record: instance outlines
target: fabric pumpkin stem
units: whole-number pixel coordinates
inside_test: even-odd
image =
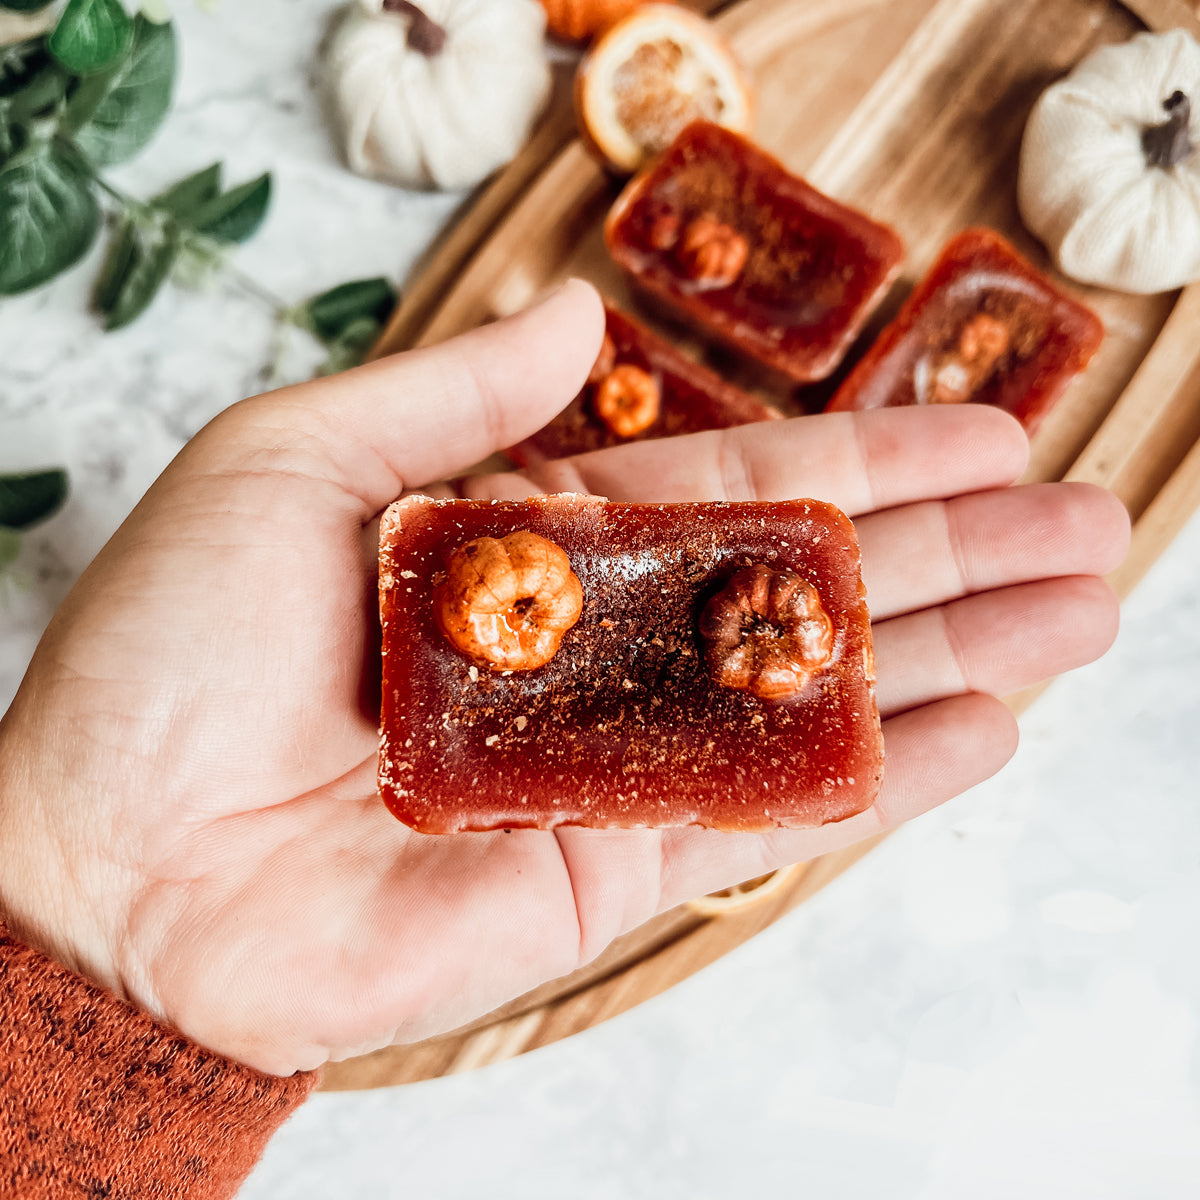
[[[410,0],[384,0],[383,9],[388,12],[406,15],[410,18],[407,40],[410,48],[428,57],[433,57],[441,53],[444,47],[447,35],[445,28],[438,24]]]
[[[1144,127],[1141,136],[1141,143],[1147,166],[1168,169],[1189,158],[1196,150],[1190,135],[1191,106],[1189,96],[1177,89],[1162,105],[1169,118],[1164,123]]]

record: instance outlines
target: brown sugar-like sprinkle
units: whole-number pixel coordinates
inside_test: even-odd
[[[633,505],[568,495],[517,502],[433,501],[416,496],[389,508],[381,528],[380,572],[384,662],[380,789],[393,813],[422,832],[567,825],[623,827],[699,824],[732,830],[814,825],[845,818],[870,804],[883,766],[870,637],[853,526],[839,511],[819,502]],[[563,548],[582,587],[582,613],[548,663],[533,671],[477,671],[442,636],[433,615],[433,581],[464,540],[502,537],[515,529],[528,529]],[[714,681],[697,625],[704,607],[739,571],[757,563],[795,574],[818,592],[832,631],[827,657],[811,655],[812,675],[786,700],[765,700]],[[416,581],[398,586],[400,570],[415,571]]]
[[[891,229],[817,191],[748,140],[711,122],[698,121],[687,127],[656,161],[631,181],[610,212],[605,229],[606,243],[615,261],[647,292],[679,309],[703,329],[800,383],[823,378],[833,371],[898,272],[904,252],[899,238]],[[675,219],[680,232],[697,220],[709,220],[734,232],[746,244],[744,265],[720,287],[696,272],[675,241],[663,235]]]
[[[1013,413],[1032,434],[1078,373],[1084,369],[1103,341],[1104,331],[1100,319],[1025,259],[1005,239],[990,229],[967,229],[950,239],[900,310],[842,384],[828,405],[828,412],[889,406],[970,401],[995,405]]]
[[[724,428],[778,418],[781,413],[728,382],[708,367],[696,362],[640,322],[608,304],[604,344],[588,384],[551,423],[508,452],[522,466],[628,442]],[[652,378],[660,394],[657,413],[652,421],[632,434],[618,434],[596,411],[594,402],[599,384],[618,365],[633,366]]]

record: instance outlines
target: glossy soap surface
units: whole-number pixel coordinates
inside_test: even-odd
[[[393,814],[428,833],[570,824],[600,827],[702,825],[733,830],[816,825],[845,818],[870,806],[882,775],[882,751],[870,635],[853,526],[836,508],[817,502],[633,505],[567,495],[516,502],[436,501],[414,496],[390,507],[381,525],[380,590],[384,655],[379,789]],[[583,613],[547,666],[528,672],[497,673],[474,665],[450,645],[434,621],[432,593],[454,551],[475,536],[501,537],[523,528],[562,546],[583,586]],[[712,683],[695,627],[698,612],[738,569],[754,561],[792,569],[815,585],[834,624],[834,657],[795,698],[774,704]]]
[[[673,436],[712,429],[720,429],[775,418],[781,414],[688,357],[640,323],[612,307],[606,305],[606,331],[616,350],[615,364],[629,363],[649,373],[659,386],[661,403],[658,419],[643,432],[630,439],[617,436],[592,409],[593,384],[587,384],[559,416],[537,433],[508,452],[521,466],[543,459],[556,459],[632,441]]]
[[[712,123],[696,122],[685,129],[667,151],[625,188],[606,221],[606,242],[613,257],[645,290],[677,307],[719,337],[800,383],[823,378],[832,372],[898,272],[904,252],[900,239],[891,229],[817,191],[749,141]],[[654,229],[666,214],[685,223],[708,214],[743,235],[749,247],[745,266],[732,285],[709,288],[689,277],[674,248],[656,249]]]
[[[827,410],[836,411],[965,400],[991,404],[1011,412],[1032,433],[1075,376],[1085,368],[1103,340],[1104,328],[1096,314],[1060,289],[995,232],[980,228],[963,231],[949,241],[926,276],[920,281],[892,323],[886,327],[831,400]],[[963,351],[964,330],[981,316],[1004,329],[1005,349],[965,368],[969,394],[938,389],[939,372],[959,370],[959,362],[971,356]]]

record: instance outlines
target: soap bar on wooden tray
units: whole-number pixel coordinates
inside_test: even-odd
[[[606,333],[601,352],[585,387],[553,421],[508,452],[522,466],[644,439],[668,437],[714,429],[721,429],[780,417],[781,413],[721,378],[717,373],[685,356],[670,343],[624,313],[606,305]]]
[[[1105,334],[1099,316],[1063,291],[1023,257],[1003,237],[987,228],[961,231],[944,246],[936,262],[831,399],[827,411],[843,411],[892,406],[972,401],[996,405],[1014,414],[1031,434],[1099,348]]]
[[[568,494],[517,502],[435,501],[415,495],[389,507],[380,526],[380,601],[383,637],[383,691],[379,785],[390,811],[426,834],[514,827],[658,827],[698,824],[727,831],[813,826],[850,817],[872,804],[882,774],[882,738],[875,700],[872,645],[855,530],[842,512],[822,502],[630,504]]]
[[[826,378],[838,364],[899,271],[903,255],[902,241],[893,230],[817,191],[751,142],[711,122],[696,122],[684,129],[668,149],[627,185],[606,219],[605,237],[611,256],[644,290],[675,308],[724,341],[799,383]]]

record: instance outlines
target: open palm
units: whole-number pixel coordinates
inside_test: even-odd
[[[588,960],[622,932],[681,900],[878,832],[957,794],[997,770],[1016,744],[1009,710],[992,698],[1096,657],[1115,632],[1116,602],[1097,576],[1120,561],[1128,531],[1123,510],[1103,492],[1083,487],[1008,488],[1025,463],[1024,434],[1003,414],[976,407],[827,416],[624,447],[544,467],[537,476],[495,475],[470,480],[469,495],[506,498],[539,490],[585,490],[629,500],[820,498],[839,504],[857,520],[873,619],[887,755],[884,789],[872,810],[836,826],[758,836],[694,830],[513,832],[426,838],[389,816],[376,795],[373,520],[400,493],[452,475],[541,426],[579,388],[601,339],[602,311],[589,287],[572,283],[532,311],[446,344],[236,405],[199,434],[158,481],[81,580],[49,627],[0,733],[0,898],[11,923],[34,943],[213,1049],[279,1075],[454,1027]]]

